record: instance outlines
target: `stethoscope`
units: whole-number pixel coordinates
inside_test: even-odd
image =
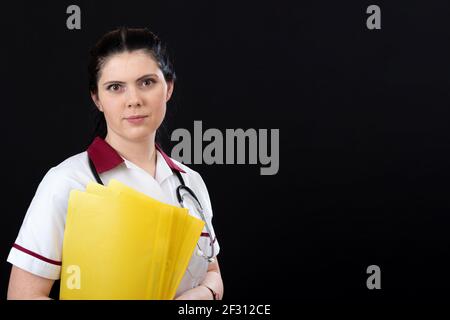
[[[185,208],[184,203],[184,199],[186,196],[190,197],[195,207],[201,218],[205,223],[206,230],[209,236],[211,249],[211,255],[206,255],[197,242],[197,250],[196,254],[201,257],[205,258],[209,262],[215,262],[214,255],[215,254],[214,245],[215,239],[213,239],[213,234],[207,219],[204,213],[203,207],[195,194],[189,187],[185,185],[184,180],[180,172],[172,168],[172,172],[176,174],[180,182],[180,184],[176,189],[177,200],[182,208]],[[104,185],[90,157],[88,157],[89,161],[90,168],[98,184]]]

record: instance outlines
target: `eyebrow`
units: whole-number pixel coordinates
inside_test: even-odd
[[[153,76],[156,76],[157,78],[157,74],[151,73],[153,74],[147,74],[140,77],[135,81],[137,81],[144,80],[142,79],[146,78]],[[114,83],[114,84],[118,83],[116,84],[123,84],[126,82],[118,81],[108,81],[104,83],[103,82],[103,86]]]

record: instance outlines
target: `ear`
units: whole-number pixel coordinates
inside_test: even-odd
[[[98,97],[98,93],[93,93],[91,90],[90,95],[91,93],[91,97],[95,105],[96,105],[100,112],[103,112],[100,101]]]
[[[167,103],[170,99],[174,89],[174,81],[168,81],[167,84],[167,90],[166,101]]]

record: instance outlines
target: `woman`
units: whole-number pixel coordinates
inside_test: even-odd
[[[8,290],[8,299],[47,299],[54,281],[60,278],[62,245],[69,193],[74,189],[84,190],[88,182],[99,178],[106,185],[112,177],[158,200],[179,206],[175,191],[181,180],[194,191],[204,209],[206,218],[211,225],[212,211],[207,189],[200,175],[186,166],[168,157],[155,142],[156,133],[165,116],[167,102],[170,98],[174,89],[175,74],[172,65],[164,48],[157,36],[145,29],[120,28],[104,35],[92,49],[89,63],[90,93],[100,115],[96,128],[98,135],[87,150],[71,157],[49,170],[41,182],[29,207],[16,241],[7,259],[13,265]],[[217,258],[208,260],[196,252],[192,257],[186,272],[175,295],[176,299],[222,299],[223,285]],[[203,246],[213,248],[216,256],[220,248],[211,226],[211,237],[205,231],[198,242]]]

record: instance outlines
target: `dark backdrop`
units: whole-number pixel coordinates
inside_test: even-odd
[[[148,27],[166,41],[173,55],[178,78],[174,96],[168,107],[163,144],[167,152],[171,151],[170,133],[177,128],[193,129],[193,120],[201,120],[204,128],[280,129],[280,170],[276,176],[260,176],[258,165],[192,165],[203,177],[209,189],[214,211],[214,225],[221,244],[220,262],[224,279],[226,299],[239,298],[267,299],[292,298],[308,301],[362,302],[443,301],[448,295],[450,205],[448,196],[450,171],[449,130],[450,4],[446,1],[266,1],[67,1],[43,1],[28,3],[21,0],[1,4],[1,83],[2,123],[0,127],[3,144],[1,161],[2,207],[0,293],[5,298],[10,268],[6,258],[39,182],[48,169],[74,154],[83,151],[90,142],[92,104],[88,95],[86,65],[88,49],[101,34],[121,25]],[[366,7],[377,3],[382,9],[382,29],[371,31],[366,28]],[[66,9],[72,3],[81,7],[82,30],[68,30]],[[366,268],[373,263],[381,267],[381,290],[368,290]]]

